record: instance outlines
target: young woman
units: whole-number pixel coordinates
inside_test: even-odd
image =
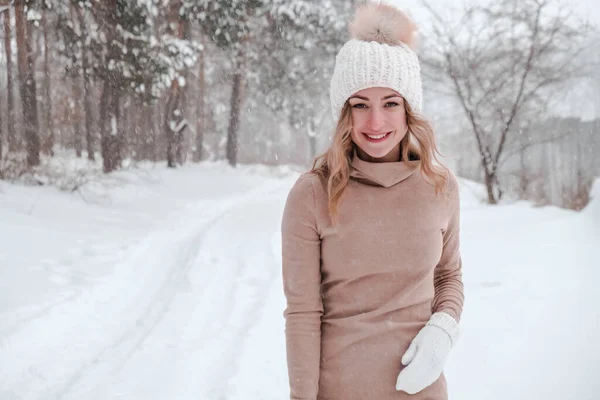
[[[419,61],[411,46],[415,29],[413,24],[404,13],[389,5],[367,3],[357,9],[351,28],[352,37],[339,52],[330,86],[332,112],[338,123],[331,147],[316,160],[311,171],[300,176],[288,195],[282,222],[283,279],[287,306],[285,312],[290,399],[317,400],[382,400],[395,399],[440,400],[448,399],[443,367],[452,346],[456,343],[464,300],[459,245],[459,199],[457,179],[437,162],[437,150],[431,125],[420,114],[422,94]]]

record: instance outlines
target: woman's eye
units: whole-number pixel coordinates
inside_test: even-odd
[[[351,107],[356,108],[366,108],[366,104],[360,103],[354,105]]]
[[[394,107],[399,106],[399,104],[395,102],[389,102],[384,106],[389,107]]]

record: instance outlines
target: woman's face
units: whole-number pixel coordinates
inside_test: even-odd
[[[399,93],[389,88],[376,87],[362,90],[351,96],[348,101],[351,109],[352,125],[352,131],[351,136],[353,141],[357,146],[360,157],[372,161],[398,161],[400,157],[400,148],[399,144],[406,134],[408,129],[404,101]]]

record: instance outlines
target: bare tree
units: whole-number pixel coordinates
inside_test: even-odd
[[[23,120],[25,131],[25,138],[27,153],[27,165],[30,167],[40,164],[40,159],[39,154],[40,150],[39,127],[36,91],[36,83],[34,73],[31,43],[29,37],[28,26],[26,17],[24,0],[15,0],[14,4],[15,10],[15,14],[18,62],[19,80],[19,84],[23,114]]]
[[[71,79],[71,91],[73,95],[73,102],[79,104],[83,96],[83,92],[82,83],[80,77],[83,73],[83,68],[78,62],[69,72]],[[81,111],[78,107],[73,110],[75,115],[73,119],[74,129],[74,144],[76,155],[78,158],[82,157],[83,145],[83,136],[80,121],[81,123]],[[85,26],[80,23],[80,19],[75,17],[77,13],[81,15],[80,7],[72,2],[69,5],[69,16],[74,32],[78,37],[82,37]],[[80,41],[82,49],[85,47],[85,40]],[[82,56],[82,58],[82,64],[84,61]]]
[[[238,134],[241,114],[241,110],[245,93],[244,89],[246,84],[244,72],[245,66],[245,57],[242,50],[239,52],[235,59],[235,69],[233,75],[233,79],[232,92],[230,102],[230,120],[227,135],[227,142],[226,153],[228,161],[232,166],[236,166],[237,162],[238,144]]]
[[[115,68],[106,68],[104,72],[102,93],[100,103],[101,155],[102,153],[104,172],[111,172],[121,167],[122,160],[122,146],[119,109],[122,93],[123,81],[120,75],[120,71]],[[118,14],[118,4],[117,0],[111,0],[103,3],[97,2],[93,4],[95,12],[102,24],[106,38],[107,55],[106,58],[112,62],[119,59],[121,50],[117,41],[117,32],[119,19]]]
[[[0,111],[0,165],[3,157],[3,146],[4,138],[3,123],[2,118],[3,120],[3,112],[1,108]],[[0,168],[0,178],[2,174],[1,170],[1,166]]]
[[[3,112],[0,108],[0,162],[1,162],[3,155],[3,145],[4,139],[3,124],[2,120],[3,116]],[[0,16],[1,18],[3,12],[8,10],[8,6],[4,6],[1,2],[0,4]],[[0,168],[0,177],[2,176],[2,172]]]
[[[188,123],[184,115],[185,106],[184,95],[184,89],[180,83],[179,77],[175,76],[172,80],[166,107],[164,121],[164,129],[167,141],[167,165],[171,168],[175,168],[177,162],[182,163],[182,137]],[[185,27],[186,21],[180,11],[182,5],[180,0],[172,0],[169,6],[168,19],[169,34],[178,39],[184,39]]]
[[[42,24],[44,49],[44,75],[42,92],[44,97],[42,109],[43,113],[45,132],[42,149],[45,154],[49,155],[53,155],[53,148],[55,140],[54,133],[54,127],[52,115],[51,77],[50,62],[50,49],[48,19],[50,15],[46,6],[44,6],[42,18],[41,20]]]
[[[196,108],[196,126],[195,149],[193,155],[193,159],[195,162],[199,162],[203,159],[204,137],[207,124],[206,123],[205,94],[206,96],[205,68],[206,60],[206,42],[205,35],[201,34],[201,41],[203,48],[199,55],[197,85]]]
[[[14,90],[13,67],[11,45],[11,17],[10,8],[7,1],[6,7],[2,13],[4,22],[4,43],[6,59],[7,87],[7,134],[8,150],[9,152],[16,151],[17,147],[17,141],[15,117]]]
[[[94,146],[94,140],[92,130],[93,121],[91,95],[90,60],[89,61],[87,38],[87,29],[84,29],[85,25],[85,18],[84,14],[86,10],[79,7],[74,7],[79,25],[79,31],[82,36],[81,45],[81,55],[82,63],[81,74],[83,81],[83,88],[85,120],[86,144],[88,160],[95,161]]]
[[[489,4],[466,7],[459,20],[451,20],[440,15],[427,2],[423,3],[433,17],[432,29],[425,38],[428,51],[422,56],[424,67],[430,79],[436,81],[458,100],[470,126],[478,147],[489,203],[494,205],[501,198],[502,192],[499,183],[498,168],[511,135],[518,131],[515,127],[517,120],[525,114],[544,111],[550,91],[578,75],[577,58],[584,48],[583,41],[587,32],[586,26],[576,22],[568,9],[559,6],[558,0],[500,0]]]

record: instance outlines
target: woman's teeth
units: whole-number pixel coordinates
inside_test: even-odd
[[[383,134],[377,135],[372,135],[366,134],[366,135],[369,139],[376,140],[382,139],[388,135],[390,133],[388,132]]]

